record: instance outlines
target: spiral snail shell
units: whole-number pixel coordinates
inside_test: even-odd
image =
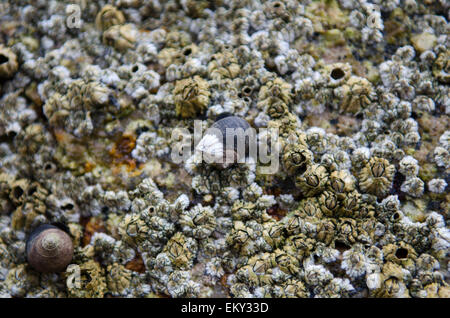
[[[218,120],[207,130],[205,135],[197,145],[196,150],[201,151],[206,160],[212,163],[219,163],[224,167],[237,162],[248,154],[249,146],[249,142],[252,141],[251,135],[248,135],[250,126],[248,122],[244,119],[239,117],[230,115],[231,116],[224,117]],[[239,148],[239,144],[243,146],[243,148]]]
[[[28,262],[37,272],[59,272],[64,271],[67,266],[71,261],[73,256],[73,245],[71,237],[66,232],[55,226],[47,224],[44,224],[35,229],[30,235],[26,244],[26,253]]]

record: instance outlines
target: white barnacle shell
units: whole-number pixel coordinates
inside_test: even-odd
[[[407,177],[410,177],[417,176],[419,169],[418,161],[411,156],[406,156],[399,162],[400,167],[399,169],[400,173],[401,173]]]
[[[206,134],[201,140],[196,147],[196,151],[203,153],[204,159],[208,162],[217,162],[223,159],[224,148],[222,143],[216,135],[210,134]]]
[[[175,201],[173,205],[174,205],[175,209],[181,211],[185,209],[189,206],[189,197],[185,194],[181,194]]]
[[[363,275],[366,271],[366,267],[365,262],[366,264],[365,256],[361,253],[357,252],[353,250],[348,250],[343,253],[343,259],[341,264],[341,268],[345,270],[347,274],[348,275],[353,278],[356,278]]]
[[[433,179],[428,182],[428,187],[429,191],[435,193],[439,194],[444,192],[447,186],[447,182],[443,179]]]
[[[382,276],[381,273],[373,273],[368,275],[367,274],[366,281],[367,287],[371,290],[375,290],[380,288],[381,286],[381,280]]]
[[[424,190],[424,183],[420,178],[416,177],[409,177],[401,186],[401,191],[406,193],[414,197],[419,197],[423,194]]]
[[[239,190],[233,187],[225,187],[223,190],[223,195],[226,200],[231,204],[235,201],[239,199]]]

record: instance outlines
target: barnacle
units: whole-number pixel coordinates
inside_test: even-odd
[[[180,3],[180,4],[183,10],[190,16],[194,18],[200,17],[203,15],[203,11],[211,4],[207,1],[203,0],[190,0],[184,1],[178,0],[175,2]]]
[[[424,183],[420,178],[416,177],[412,177],[408,179],[401,185],[401,191],[406,193],[414,197],[421,197],[424,191]]]
[[[176,108],[176,114],[184,118],[194,117],[199,114],[203,113],[206,109],[208,105],[210,100],[209,83],[197,75],[192,78],[184,79],[177,82],[173,92],[174,96],[174,100]]]
[[[289,105],[292,99],[292,94],[291,92],[292,86],[288,83],[284,81],[280,78],[276,78],[272,81],[270,81],[261,87],[258,98],[262,104],[266,100],[273,99],[273,101],[282,101],[285,105]],[[266,107],[261,107],[264,108]]]
[[[125,18],[122,12],[115,7],[110,5],[105,5],[99,12],[96,17],[95,21],[96,27],[100,30],[105,31],[111,27],[111,26],[118,25],[125,23]]]
[[[283,165],[288,173],[291,175],[296,175],[301,174],[306,171],[307,168],[313,159],[313,153],[304,146],[300,144],[288,144],[284,150],[283,158],[282,159]]]
[[[11,189],[10,194],[10,198],[13,203],[17,205],[19,205],[23,203],[28,195],[27,191],[30,185],[30,181],[26,179],[19,179],[13,181],[10,186]]]
[[[149,230],[147,224],[143,221],[139,215],[135,214],[133,215],[127,214],[122,221],[119,226],[119,233],[124,240],[128,243],[132,245],[138,244],[144,240]]]
[[[93,133],[94,125],[91,114],[96,108],[104,106],[109,103],[109,88],[98,82],[86,82],[82,80],[75,80],[70,84],[66,94],[62,96],[58,93],[53,94],[44,105],[44,113],[52,126],[60,128],[77,136]]]
[[[167,254],[174,267],[178,269],[184,269],[189,268],[196,254],[197,245],[195,241],[191,238],[185,236],[181,233],[177,232],[167,243],[162,252]]]
[[[328,180],[328,173],[326,169],[323,165],[313,164],[308,165],[306,170],[303,174],[299,175],[295,178],[295,183],[296,185],[304,195],[309,197],[314,196],[322,192],[327,184]]]
[[[302,281],[294,279],[290,279],[280,286],[275,286],[274,290],[273,292],[275,297],[290,298],[305,298],[309,297],[309,293]]]
[[[302,200],[299,205],[298,210],[300,215],[302,216],[306,216],[320,219],[322,217],[322,213],[320,207],[320,203],[316,200]]]
[[[183,228],[184,233],[198,239],[204,239],[208,237],[214,230],[216,226],[216,223],[213,210],[209,207],[205,207],[198,205],[188,210],[184,211],[181,216],[180,223]]]
[[[365,255],[359,251],[353,249],[343,252],[343,258],[341,266],[346,272],[350,277],[355,278],[359,277],[365,274],[366,270],[366,262]]]
[[[45,202],[49,192],[37,182],[33,182],[23,190],[26,191],[20,196],[23,201],[17,209],[13,212],[11,222],[13,228],[29,230],[37,225],[37,224],[46,222],[44,216],[47,210]],[[15,181],[13,189],[20,192],[20,189],[24,188],[23,179]],[[16,201],[18,196],[13,196]]]
[[[320,205],[320,208],[324,215],[330,217],[335,216],[339,208],[339,201],[338,196],[334,193],[330,191],[325,191],[318,197],[318,201]]]
[[[335,239],[335,237],[337,226],[336,221],[333,219],[322,219],[317,225],[317,232],[316,239],[328,245]]]
[[[351,173],[349,171],[345,170],[336,170],[331,173],[328,180],[329,185],[329,189],[339,195],[343,195],[345,193],[353,191],[355,188],[355,179]]]
[[[5,78],[7,79],[12,77],[17,72],[19,67],[16,54],[9,48],[2,46],[0,46],[0,78]]]
[[[265,98],[264,103],[259,104],[263,107],[265,107],[261,105],[267,105],[266,108],[266,113],[272,118],[281,118],[288,115],[288,107],[284,102],[273,97],[270,97],[266,99]]]
[[[293,235],[289,236],[283,248],[287,253],[292,255],[296,257],[300,261],[302,261],[311,255],[314,251],[316,247],[316,240],[309,238],[303,234]]]
[[[375,289],[373,293],[375,297],[393,297],[400,298],[409,297],[408,290],[404,281],[405,274],[400,266],[395,264],[391,262],[387,262],[383,267],[382,272],[379,279],[379,285],[377,289]]]
[[[391,188],[394,175],[395,171],[395,167],[389,163],[386,159],[376,157],[372,157],[369,161],[363,168],[358,175],[359,183],[360,188],[365,192],[371,193],[381,197],[387,194]]]
[[[247,202],[239,200],[235,201],[232,207],[231,212],[233,216],[233,219],[238,220],[246,220],[257,217],[260,213],[260,211],[257,207],[255,203],[251,202]]]
[[[433,74],[437,79],[443,83],[450,83],[450,64],[449,60],[450,54],[450,50],[448,49],[439,54],[433,65]]]
[[[271,256],[272,260],[272,264],[277,266],[281,269],[280,270],[287,274],[289,274],[295,276],[298,274],[299,268],[299,263],[297,259],[293,256],[279,249],[278,249],[274,251]]]
[[[108,265],[106,272],[107,272],[106,279],[106,283],[109,291],[115,296],[123,295],[127,294],[127,293],[131,286],[132,272],[123,266],[119,264],[115,263],[116,264]]]
[[[340,218],[337,224],[337,230],[336,232],[337,234],[335,238],[335,245],[337,240],[337,242],[344,242],[342,243],[347,244],[350,246],[354,244],[357,241],[359,233],[358,234],[359,230],[358,225],[356,220],[349,218]]]
[[[72,264],[68,266],[65,273],[67,277],[66,284],[69,297],[80,298],[102,298],[107,289],[106,280],[104,274],[104,269],[96,262],[91,260],[81,264]]]
[[[208,73],[210,78],[215,79],[229,78],[233,79],[238,75],[240,71],[240,67],[235,57],[232,52],[228,51],[223,51],[223,52],[215,54],[211,57],[211,60],[208,65]]]
[[[102,37],[102,40],[105,45],[111,46],[120,51],[125,51],[128,49],[133,48],[136,41],[136,31],[132,24],[125,24],[121,25],[114,25],[105,30]]]
[[[334,87],[338,86],[342,84],[350,77],[351,71],[351,66],[347,64],[341,63],[334,63],[336,64],[331,64],[326,66],[323,70],[322,72],[325,74],[327,81],[328,86],[333,87]],[[352,84],[352,82],[351,81],[350,84],[350,88]]]
[[[383,251],[384,257],[387,261],[395,263],[411,271],[414,271],[416,266],[415,262],[418,256],[416,252],[413,247],[403,242],[399,242],[398,244],[389,244],[383,247]]]
[[[284,238],[283,234],[284,228],[282,224],[280,224],[269,222],[265,222],[263,226],[262,238],[273,248],[275,248],[282,244],[284,240]]]
[[[233,228],[226,238],[227,244],[234,250],[243,255],[252,255],[255,249],[254,236],[255,234],[252,228],[246,227],[241,221],[237,221],[233,223]]]
[[[355,76],[351,76],[343,85],[336,89],[335,93],[341,98],[341,102],[340,109],[342,112],[357,113],[362,110],[368,107],[372,102],[375,99],[373,86],[367,79]]]
[[[4,281],[5,285],[8,290],[12,290],[12,295],[16,297],[22,297],[26,296],[28,290],[30,290],[39,284],[39,277],[37,273],[27,268],[26,264],[20,264],[22,265],[13,266],[8,272],[6,276]]]
[[[361,195],[358,191],[354,190],[347,193],[343,196],[343,200],[341,201],[340,206],[339,215],[350,217],[365,217],[370,215],[367,207],[365,207],[362,203]]]

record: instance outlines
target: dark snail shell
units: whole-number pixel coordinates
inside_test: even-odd
[[[231,115],[224,115],[224,117],[219,118],[211,127],[207,129],[204,136],[196,147],[196,151],[202,152],[207,162],[216,164],[220,167],[225,168],[235,163],[241,163],[243,159],[250,156],[255,158],[256,145],[256,134],[249,124],[245,119]]]
[[[236,151],[237,145],[237,140],[238,136],[234,136],[234,141],[232,145],[227,145],[227,128],[230,129],[237,129],[241,128],[244,133],[250,126],[248,122],[244,119],[236,116],[230,116],[217,120],[210,128],[217,129],[221,132],[222,142],[226,149],[232,149]],[[247,136],[245,142],[245,147],[248,148],[249,141]]]
[[[37,272],[60,272],[65,270],[67,266],[71,261],[73,256],[73,245],[71,237],[67,233],[55,226],[46,224],[38,227],[30,234],[26,244],[26,253],[28,262]]]

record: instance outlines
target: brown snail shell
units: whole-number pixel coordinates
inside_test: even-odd
[[[71,261],[73,256],[73,245],[71,237],[65,232],[56,226],[46,224],[40,226],[33,231],[27,241],[26,246],[26,253],[28,262],[37,272],[60,272],[65,270],[67,266]]]

